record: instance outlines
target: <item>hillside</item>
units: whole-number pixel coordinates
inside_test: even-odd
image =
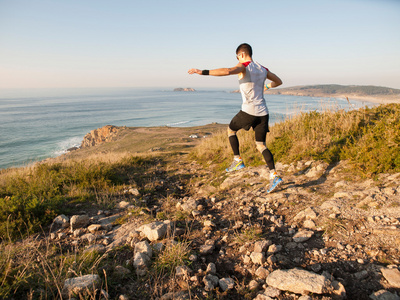
[[[247,167],[231,174],[223,171],[232,159],[226,135],[226,126],[217,124],[192,128],[148,128],[106,127],[112,138],[102,141],[98,130],[87,136],[100,138],[95,144],[26,168],[0,171],[0,298],[5,299],[141,299],[278,299],[282,300],[373,299],[395,299],[400,291],[400,152],[400,105],[391,104],[348,112],[308,112],[271,126],[267,142],[277,161],[276,167],[285,182],[275,193],[267,194],[268,172],[255,148],[253,132],[240,132],[241,151]]]
[[[349,85],[351,86],[330,84],[328,85],[311,85],[290,87],[286,88],[270,89],[267,93],[274,94],[304,96],[338,98],[348,98],[354,100],[363,100],[382,103],[400,103],[400,89],[394,89],[385,87],[373,86],[365,86]]]

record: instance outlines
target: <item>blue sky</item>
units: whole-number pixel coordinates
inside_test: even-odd
[[[191,87],[195,88],[216,87],[237,88],[237,79],[233,76],[221,78],[191,75],[186,74],[189,68],[209,69],[236,66],[235,49],[240,43],[247,42],[253,46],[254,58],[282,78],[285,87],[312,84],[374,85],[400,88],[400,0],[334,0],[228,1],[191,1],[79,0],[0,0],[0,88],[89,87]]]

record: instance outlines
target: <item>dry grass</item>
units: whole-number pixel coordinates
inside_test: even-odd
[[[295,115],[282,122],[271,126],[270,131],[267,135],[266,144],[273,154],[275,161],[290,163],[300,160],[322,160],[331,163],[346,159],[354,166],[354,171],[359,173],[363,176],[373,176],[382,172],[400,172],[400,104],[390,104],[376,107],[350,111],[338,110],[328,108],[319,113],[314,111]],[[226,133],[222,132],[203,143],[192,151],[192,157],[196,159],[201,163],[209,166],[214,165],[215,170],[223,170],[229,163],[232,157],[232,153]],[[241,155],[247,165],[256,166],[263,163],[261,155],[257,151],[254,144],[254,135],[252,131],[247,132],[242,130],[238,133]],[[386,156],[381,155],[386,152]]]

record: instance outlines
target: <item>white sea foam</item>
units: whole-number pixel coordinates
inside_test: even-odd
[[[178,126],[184,124],[190,123],[192,121],[180,121],[182,122],[178,122],[167,124],[166,126],[172,127],[173,126]]]
[[[68,152],[67,150],[74,147],[78,147],[80,146],[82,141],[82,137],[72,137],[62,141],[57,144],[57,148],[53,153],[54,156],[58,156],[64,154]]]

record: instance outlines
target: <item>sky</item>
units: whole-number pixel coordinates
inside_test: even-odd
[[[210,69],[236,66],[235,52],[238,45],[245,42],[253,47],[253,59],[268,68],[283,80],[283,87],[316,84],[369,85],[383,86],[400,89],[400,0],[262,0],[258,1],[214,0],[191,1],[187,0],[142,0],[0,0],[0,89],[17,88],[145,87],[149,87],[236,88],[238,83],[235,76],[220,77],[188,75],[189,68]]]

